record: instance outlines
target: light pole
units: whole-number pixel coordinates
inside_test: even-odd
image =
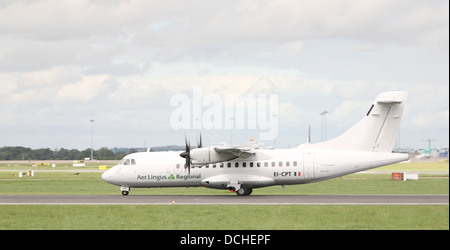
[[[327,111],[323,111],[323,112],[319,114],[322,116],[322,141],[323,141],[327,139],[326,130],[326,116],[328,113]]]
[[[90,120],[91,124],[91,158],[90,158],[92,162],[93,158],[93,130],[94,120],[92,119]]]
[[[230,140],[231,144],[230,145],[234,144],[233,143],[233,133],[234,121],[234,117],[233,117],[228,118],[231,120],[232,126],[231,124],[230,135]]]

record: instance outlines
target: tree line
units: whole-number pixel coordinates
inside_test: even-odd
[[[0,160],[83,160],[91,157],[91,149],[87,149],[82,151],[75,149],[63,149],[65,148],[55,149],[46,148],[44,149],[34,149],[22,147],[4,147],[0,149]],[[98,150],[94,150],[94,159],[99,160],[120,160],[126,155],[130,153],[136,152],[136,150],[132,149],[127,152],[119,151],[115,152],[105,147],[103,147]]]

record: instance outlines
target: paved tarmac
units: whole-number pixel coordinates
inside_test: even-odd
[[[116,195],[106,196],[64,196],[52,195],[50,196],[0,196],[0,205],[100,205],[165,205],[169,204],[178,205],[449,205],[449,195],[275,195],[271,196],[259,195],[240,197],[233,195],[186,195],[156,196],[131,195],[127,196]]]

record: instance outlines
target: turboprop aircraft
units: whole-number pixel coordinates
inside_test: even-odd
[[[119,186],[123,195],[128,195],[131,188],[174,187],[193,187],[202,186],[210,188],[234,190],[238,196],[250,195],[253,189],[277,185],[290,185],[312,183],[407,160],[410,158],[408,154],[391,153],[407,98],[407,92],[393,91],[379,94],[362,119],[340,136],[331,140],[314,144],[304,144],[292,149],[265,149],[262,143],[252,141],[237,145],[222,145],[206,147],[202,147],[201,136],[198,148],[191,149],[189,142],[185,138],[186,152],[145,152],[135,153],[125,156],[119,164],[108,170],[102,175],[102,179],[111,184]]]

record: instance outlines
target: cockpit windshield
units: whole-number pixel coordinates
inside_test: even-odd
[[[124,158],[124,159],[120,161],[118,165],[136,165],[136,163],[135,159],[130,159]]]

